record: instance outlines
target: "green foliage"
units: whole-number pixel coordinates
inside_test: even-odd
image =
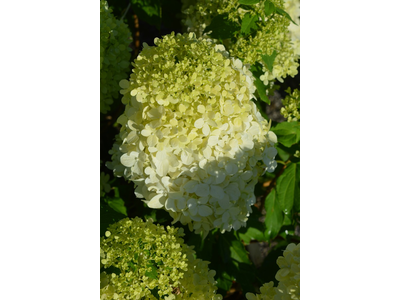
[[[260,2],[260,0],[239,0],[239,4],[252,5],[256,4]]]
[[[278,202],[284,214],[288,215],[291,211],[295,201],[295,199],[299,198],[299,183],[297,180],[297,176],[299,165],[298,163],[289,163],[284,171],[277,181],[277,186],[276,186]]]
[[[268,16],[274,13],[275,13],[276,9],[275,5],[270,1],[268,1],[268,0],[264,2],[264,7],[265,15]]]
[[[265,227],[263,223],[258,220],[262,216],[258,209],[254,208],[252,214],[250,215],[245,228],[242,228],[237,231],[236,230],[236,234],[241,241],[246,245],[251,244],[249,243],[253,240],[260,241],[266,241],[266,239],[264,235]]]
[[[228,15],[226,14],[221,14],[212,19],[211,23],[205,28],[205,32],[212,31],[210,35],[210,36],[219,40],[229,39],[234,37],[236,33],[237,32],[241,29],[239,25],[236,23],[228,19]]]
[[[161,0],[131,0],[133,11],[137,14],[139,18],[151,25],[157,26],[155,27],[159,30],[161,26],[162,10]]]
[[[108,203],[108,202],[103,199],[100,199],[100,236],[103,236],[109,226],[110,225],[126,217],[125,215],[113,209]]]
[[[264,54],[266,55],[261,55],[262,59],[265,63],[268,69],[268,70],[272,72],[274,60],[275,60],[277,53],[275,49],[271,55]]]
[[[247,35],[249,34],[258,28],[256,22],[257,21],[259,16],[258,15],[254,15],[248,12],[249,13],[246,13],[242,21],[241,28],[241,33],[245,35]]]
[[[292,19],[289,14],[282,9],[278,8],[276,8],[276,13],[283,16],[289,20],[294,24],[297,25]]]
[[[277,135],[278,139],[278,143],[281,144],[286,147],[290,147],[300,141],[300,123],[298,122],[282,122],[271,128],[272,131]]]
[[[283,213],[280,205],[277,198],[277,194],[275,188],[268,194],[265,200],[265,209],[266,213],[265,220],[265,225],[266,229],[264,234],[267,240],[274,239],[278,234],[281,228],[283,221],[284,214]]]

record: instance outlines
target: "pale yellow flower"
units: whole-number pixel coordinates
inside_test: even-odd
[[[252,73],[240,60],[231,58],[222,45],[216,45],[210,39],[198,38],[193,33],[181,35],[171,34],[155,40],[156,47],[146,46],[135,61],[130,81],[125,80],[121,81],[122,102],[126,105],[125,111],[118,120],[122,127],[111,152],[112,161],[107,164],[109,168],[113,169],[116,176],[122,176],[136,184],[135,192],[138,197],[143,198],[149,207],[166,209],[173,218],[175,222],[179,221],[198,233],[202,232],[206,233],[213,228],[219,228],[223,231],[237,230],[246,224],[252,206],[255,202],[254,187],[266,167],[268,172],[273,172],[276,166],[274,145],[277,141],[275,134],[269,130],[269,125],[258,111],[253,101],[255,89]]]
[[[165,228],[150,221],[143,222],[140,218],[130,219],[126,218],[110,226],[104,237],[102,237],[100,245],[101,253],[101,262],[100,291],[101,299],[108,300],[117,299],[162,299],[222,300],[222,296],[216,293],[217,288],[214,279],[215,271],[208,269],[208,262],[194,258],[195,251],[183,242],[183,230],[169,226]],[[155,297],[153,293],[157,293],[159,297]]]

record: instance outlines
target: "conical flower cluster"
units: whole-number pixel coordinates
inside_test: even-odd
[[[266,170],[271,173],[276,167],[275,156],[277,152],[273,145],[277,142],[276,135],[269,130],[269,125],[258,111],[253,101],[255,89],[252,73],[240,60],[230,57],[224,47],[204,38],[196,38],[194,33],[179,35],[173,33],[155,41],[155,47],[145,46],[135,61],[130,80],[120,81],[122,101],[126,106],[124,113],[118,119],[121,130],[111,151],[112,161],[107,164],[116,176],[122,176],[136,184],[136,195],[145,200],[149,207],[168,211],[175,221],[179,221],[198,233],[205,233],[214,228],[219,228],[223,231],[236,230],[245,225],[252,206],[255,202],[254,188],[259,176]]]

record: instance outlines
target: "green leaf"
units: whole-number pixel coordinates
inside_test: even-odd
[[[281,161],[286,161],[289,159],[289,157],[292,162],[297,162],[296,159],[299,161],[299,159],[293,156],[296,152],[296,151],[300,149],[300,143],[297,143],[293,145],[290,147],[286,147],[283,145],[279,143],[278,142],[275,146],[275,147],[277,150]]]
[[[296,181],[295,190],[294,201],[294,205],[293,207],[295,212],[300,212],[300,162],[296,163],[297,166],[296,171]]]
[[[279,8],[276,8],[276,13],[285,17],[290,20],[290,21],[296,25],[299,25],[295,23],[292,19],[288,13],[283,10]]]
[[[221,14],[212,19],[211,23],[205,28],[204,32],[212,31],[213,32],[209,35],[212,37],[221,40],[226,39],[233,38],[236,32],[240,31],[240,26],[236,23],[229,20],[228,18],[228,14]]]
[[[121,213],[117,212],[113,209],[107,204],[104,199],[100,199],[100,236],[104,236],[104,234],[109,226],[109,225],[113,224],[122,219],[126,218],[126,216]]]
[[[258,28],[256,21],[257,21],[259,16],[257,15],[253,15],[249,12],[247,12],[244,16],[241,26],[241,33],[245,35],[246,35],[250,34],[253,30],[257,30]]]
[[[148,269],[150,266],[151,270],[150,272],[146,271],[145,274],[145,276],[149,277],[149,278],[157,280],[158,278],[157,267],[152,264],[147,264]]]
[[[109,206],[117,212],[122,214],[128,217],[127,212],[123,199],[116,197],[112,198],[110,197],[106,197],[105,199]]]
[[[144,21],[150,25],[156,26],[156,27],[159,31],[161,27],[161,18],[162,14],[161,5],[161,1],[159,0],[131,0],[132,6],[133,11],[137,14],[138,18]]]
[[[217,273],[215,277],[216,282],[217,280],[218,293],[221,294],[226,294],[227,291],[231,288],[233,280],[235,279],[233,276],[224,270],[224,266],[222,265],[217,265],[217,269],[216,267],[215,270]]]
[[[276,9],[275,5],[271,2],[267,0],[266,2],[265,0],[264,7],[265,15],[267,16],[274,13],[276,10]]]
[[[254,84],[255,84],[259,98],[264,102],[265,102],[270,105],[270,101],[266,94],[267,86],[261,81],[260,76],[264,74],[264,73],[262,70],[262,66],[260,63],[256,62],[256,64],[250,68],[250,69],[252,73],[255,78]]]
[[[271,128],[272,131],[276,134],[278,138],[278,142],[286,147],[290,147],[294,144],[298,143],[300,140],[300,123],[298,122],[282,122]]]
[[[289,214],[291,212],[294,202],[296,187],[296,175],[298,164],[293,163],[289,163],[286,168],[282,174],[277,180],[276,188],[277,192],[277,198],[279,203],[282,210],[285,214]]]
[[[259,209],[254,209],[253,213],[251,213],[247,222],[246,227],[242,227],[237,231],[236,232],[239,238],[240,239],[247,245],[249,244],[251,240],[256,240],[260,242],[265,241],[266,241],[265,237],[264,236],[265,227],[263,223],[258,220],[261,215],[258,210]]]
[[[239,4],[252,5],[256,4],[260,2],[260,0],[239,0]]]
[[[268,55],[261,55],[262,59],[266,65],[269,71],[272,72],[273,68],[273,63],[277,55],[277,52],[274,50],[272,54],[270,56]]]
[[[278,234],[283,222],[284,215],[278,202],[275,188],[273,188],[266,198],[265,201],[265,212],[266,210],[265,225],[266,228],[265,233],[265,237],[269,240],[274,239]]]

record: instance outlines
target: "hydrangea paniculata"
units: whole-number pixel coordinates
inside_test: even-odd
[[[267,15],[265,11],[265,0],[245,8],[240,7],[239,0],[217,0],[213,1],[205,0],[183,0],[182,12],[186,18],[183,21],[188,32],[193,32],[200,36],[204,34],[207,36],[208,32],[205,32],[206,27],[211,24],[212,19],[218,15],[227,15],[229,20],[235,23],[240,27],[241,21],[247,13],[260,16],[257,22],[257,29],[255,33],[250,35],[242,35],[239,30],[235,35],[233,39],[225,40],[225,45],[232,56],[240,58],[246,64],[254,65],[259,62],[262,66],[263,75],[260,76],[261,81],[267,86],[275,79],[281,82],[288,75],[292,77],[298,74],[298,61],[299,57],[296,53],[295,47],[292,43],[292,35],[289,29],[290,23],[289,19],[279,14]],[[277,53],[272,66],[272,71],[268,69],[267,65],[261,57],[264,55],[272,56],[275,50]],[[283,0],[270,0],[278,9],[285,9],[285,4]]]
[[[130,219],[126,218],[111,225],[100,242],[100,257],[101,261],[100,292],[101,300],[128,299],[163,299],[222,300],[222,296],[216,293],[217,288],[214,280],[215,270],[208,270],[208,262],[195,258],[195,250],[183,243],[183,228],[165,227],[154,224],[151,220],[144,222],[139,218]]]
[[[277,263],[280,268],[275,277],[279,282],[277,287],[274,287],[274,282],[265,283],[260,289],[260,294],[247,293],[245,297],[249,300],[300,300],[300,243],[298,244],[290,243],[287,247],[282,256],[278,257]]]
[[[131,55],[129,46],[131,33],[130,32],[127,25],[121,20],[117,20],[108,6],[107,1],[100,0],[100,5],[100,111],[105,114],[110,110],[110,106],[113,102],[113,100],[119,96],[119,81],[127,77],[129,70],[129,64]]]
[[[269,129],[269,124],[258,111],[253,101],[255,88],[252,74],[247,67],[238,59],[231,58],[224,47],[204,38],[197,39],[193,33],[180,35],[173,33],[155,41],[156,46],[150,47],[146,45],[135,61],[134,68],[129,81],[121,80],[122,101],[126,106],[125,111],[117,120],[122,126],[113,148],[110,152],[113,160],[106,165],[118,176],[122,176],[136,184],[135,192],[138,197],[144,198],[149,207],[168,211],[175,220],[187,225],[197,233],[206,232],[214,228],[220,228],[222,232],[240,228],[245,225],[252,206],[255,202],[254,187],[263,171],[273,172],[276,166],[275,156],[278,152],[274,147],[278,137]]]

